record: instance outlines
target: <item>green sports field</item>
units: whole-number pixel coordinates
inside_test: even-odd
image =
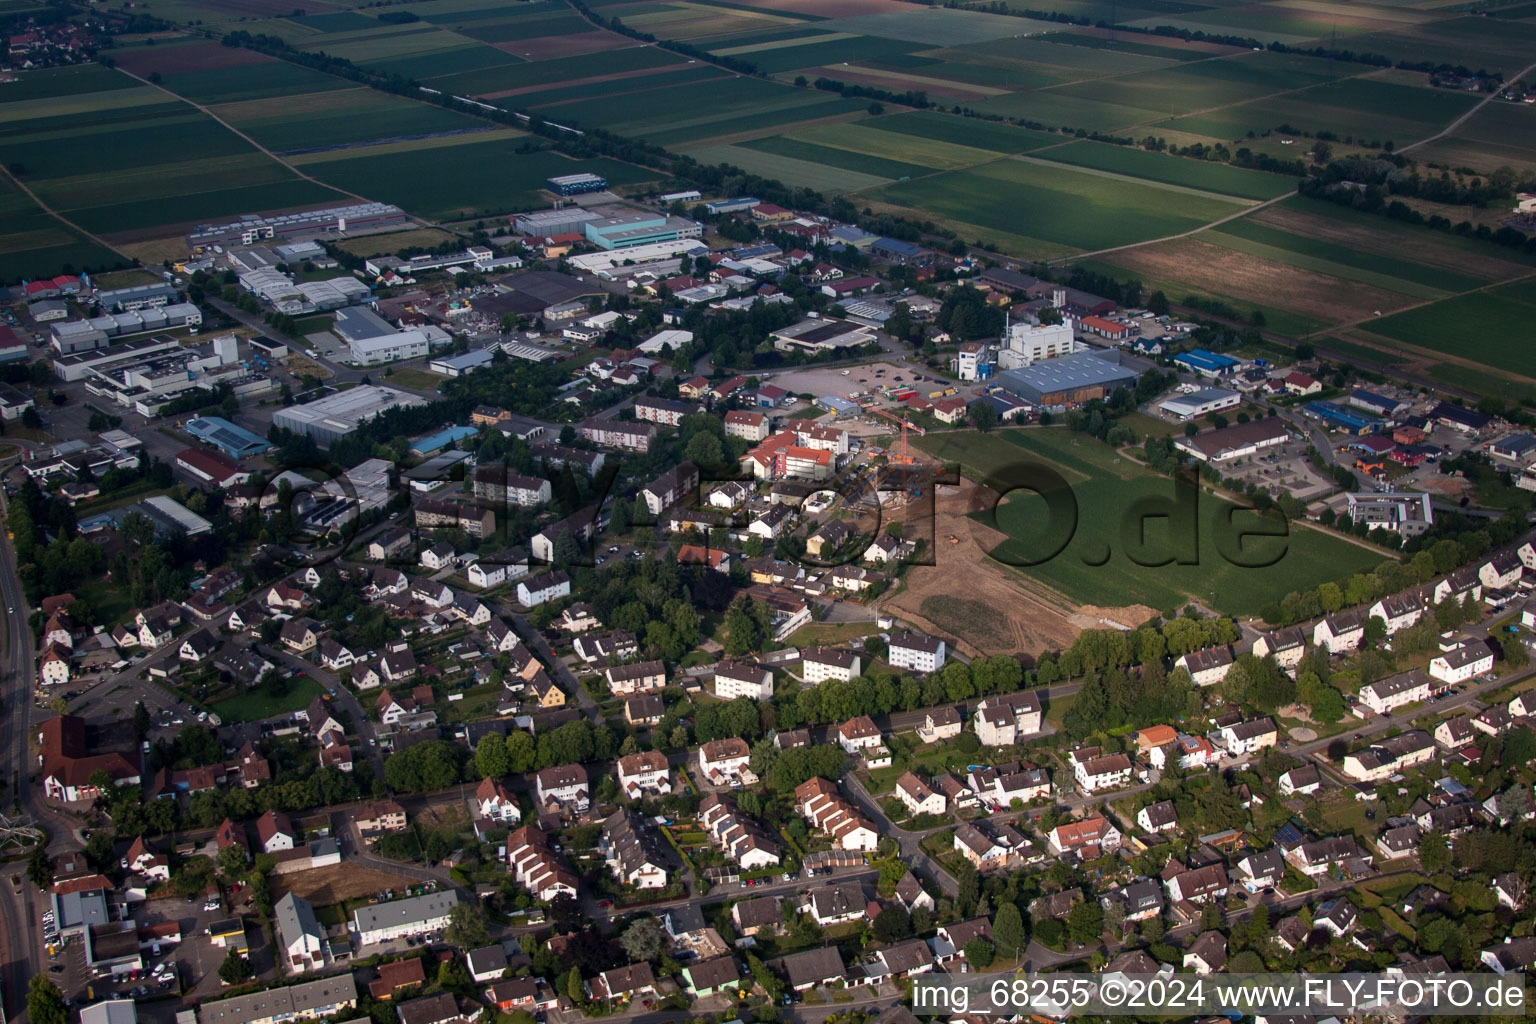
[[[1146,519],[1148,547],[1137,551],[1126,523],[1137,523],[1138,503],[1173,498],[1173,482],[1119,455],[1095,439],[1058,428],[1008,429],[987,436],[965,431],[931,435],[912,442],[938,458],[960,463],[967,477],[1013,479],[1018,487],[1048,471],[1067,484],[1077,509],[1075,528],[1068,515],[1049,520],[1045,500],[1026,490],[1015,490],[992,512],[979,513],[977,517],[1011,536],[992,555],[1076,602],[1111,607],[1139,603],[1162,611],[1195,600],[1228,614],[1248,615],[1291,592],[1346,577],[1380,563],[1387,556],[1333,535],[1293,524],[1285,537],[1251,537],[1239,544],[1218,526],[1231,506],[1205,493],[1199,496],[1193,521],[1197,526],[1196,565],[1138,565],[1161,560],[1178,549],[1164,519]],[[1255,514],[1238,512],[1234,519],[1240,530],[1257,529]],[[1070,535],[1060,553],[1035,566],[1018,564],[1043,558]]]

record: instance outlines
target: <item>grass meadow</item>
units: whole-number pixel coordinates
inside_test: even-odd
[[[1059,428],[1002,431],[988,435],[954,431],[916,439],[914,443],[936,457],[959,462],[968,476],[981,480],[1007,466],[1033,462],[1056,472],[1069,486],[1077,508],[1076,527],[1058,555],[1019,570],[1079,603],[1113,606],[1140,603],[1159,610],[1176,607],[1193,598],[1229,614],[1249,614],[1292,591],[1349,575],[1379,563],[1386,555],[1319,531],[1291,525],[1287,537],[1250,537],[1235,549],[1218,543],[1219,522],[1231,506],[1202,492],[1195,515],[1197,564],[1141,565],[1125,550],[1126,522],[1133,522],[1136,503],[1173,498],[1173,483],[1094,440]],[[995,508],[995,520],[986,511],[976,516],[1011,536],[992,553],[1007,564],[1045,558],[1067,533],[1068,520],[1048,521],[1045,500],[1028,491],[1015,491]],[[1148,548],[1137,556],[1144,562],[1158,561],[1184,545],[1167,531],[1168,519],[1147,519]],[[1258,529],[1255,513],[1236,512],[1234,521],[1240,529]],[[1237,565],[1220,553],[1229,549],[1250,565]]]

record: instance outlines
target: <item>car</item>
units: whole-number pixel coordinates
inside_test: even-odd
[[[620,545],[613,545],[608,548],[608,554],[617,553],[620,549]]]
[[[51,973],[63,973],[66,969],[64,965],[60,964],[54,964],[47,969]]]
[[[792,872],[785,872],[782,877],[784,881],[793,881],[795,876]]]
[[[601,908],[608,908],[612,906],[612,900],[604,898],[606,899],[598,900],[596,905]]]

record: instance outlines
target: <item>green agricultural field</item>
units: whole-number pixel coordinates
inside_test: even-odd
[[[1071,84],[1051,91],[1057,94],[1112,104],[1128,104],[1172,116],[1245,102],[1279,92],[1332,81],[1366,70],[1360,66],[1315,58],[1265,53],[1245,53],[1232,57],[1183,63],[1140,73]]]
[[[738,144],[747,148],[893,180],[908,177],[916,177],[933,173],[933,168],[886,159],[870,155],[780,136],[754,140]]]
[[[995,511],[976,515],[1011,536],[992,555],[1010,564],[1044,558],[1065,540],[1059,553],[1038,565],[1018,568],[1023,574],[1056,589],[1074,602],[1113,607],[1137,602],[1158,609],[1177,607],[1194,598],[1228,614],[1247,615],[1293,591],[1344,577],[1379,563],[1386,555],[1323,532],[1292,524],[1287,537],[1251,537],[1242,543],[1224,535],[1217,524],[1225,518],[1226,503],[1201,493],[1195,507],[1197,565],[1143,566],[1130,558],[1136,531],[1128,531],[1124,519],[1135,514],[1136,503],[1174,497],[1173,482],[1123,457],[1098,441],[1060,429],[1004,430],[990,436],[958,431],[915,439],[914,444],[941,459],[959,461],[969,476],[982,479],[1009,466],[1018,485],[1041,477],[1019,468],[1034,462],[1067,483],[1077,508],[1075,527],[1068,516],[1049,523],[1044,499],[1024,489],[1015,490]],[[1159,561],[1181,548],[1188,533],[1170,534],[1166,519],[1146,519],[1147,545],[1139,554],[1140,561]],[[1258,529],[1256,515],[1239,512],[1233,520],[1239,529]]]
[[[17,80],[0,87],[0,103],[9,104],[17,101],[52,98],[119,89],[138,88],[140,82],[95,63],[23,72]]]
[[[1416,250],[1409,249],[1396,256],[1369,252],[1239,218],[1224,225],[1208,234],[1220,234],[1263,244],[1272,251],[1266,254],[1290,262],[1287,258],[1275,256],[1275,252],[1285,252],[1331,264],[1335,269],[1322,271],[1339,275],[1337,268],[1351,268],[1444,294],[1474,289],[1489,283],[1490,279],[1465,273],[1458,273],[1412,261]]]
[[[651,129],[643,136],[647,141],[669,147],[689,148],[689,144],[699,144],[705,140],[780,126],[785,126],[847,114],[864,109],[867,105],[863,100],[830,98],[800,106],[788,107],[760,114],[745,114],[718,120],[692,120],[676,127]]]
[[[819,28],[921,44],[926,47],[951,47],[1008,40],[1054,26],[1054,23],[1022,21],[1016,17],[975,11],[952,11],[937,7],[918,6],[908,10],[835,18],[819,23]]]
[[[67,210],[69,216],[83,227],[98,234],[141,232],[163,225],[192,224],[237,216],[254,211],[274,210],[346,201],[345,197],[324,186],[296,178],[280,182],[211,189],[195,193],[118,203],[87,209]]]
[[[309,164],[304,169],[325,182],[385,202],[394,203],[423,217],[443,219],[488,215],[548,205],[539,192],[548,177],[588,170],[602,175],[617,186],[656,178],[656,172],[602,158],[575,161],[551,152],[516,153],[520,140],[503,139],[453,147],[453,160],[444,160],[440,151],[428,149]]]
[[[1496,101],[1484,107],[1456,129],[1454,135],[1436,141],[1414,151],[1415,159],[1458,167],[1469,167],[1487,173],[1506,166],[1528,173],[1536,171],[1536,105]]]
[[[584,99],[600,98],[617,94],[645,91],[682,84],[691,84],[728,77],[728,73],[711,65],[693,65],[675,69],[664,68],[647,75],[618,79],[593,81],[582,85],[563,86],[518,94],[513,100],[518,107],[533,108]]]
[[[1191,49],[1182,49],[1172,45],[1161,45],[1151,42],[1143,42],[1128,38],[1110,38],[1070,32],[1052,34],[1051,41],[1059,44],[1081,46],[1180,61],[1200,60],[1210,56],[1205,51]]]
[[[1536,378],[1536,290],[1524,282],[1457,296],[1373,321],[1368,326],[1370,332],[1426,349],[1456,355],[1510,373]]]
[[[1224,198],[1197,194],[1018,159],[1001,161],[964,171],[949,172],[908,183],[898,183],[881,190],[881,196],[897,204],[932,211],[971,224],[993,226],[997,231],[1029,236],[1079,250],[1105,248],[1183,232],[1237,211],[1241,205]]]
[[[910,111],[879,116],[858,122],[858,127],[865,127],[1007,154],[1023,153],[1065,141],[1063,137],[995,122],[990,122],[927,111]]]
[[[1106,102],[1069,95],[1049,88],[1035,91],[995,96],[970,102],[968,107],[986,114],[994,114],[1074,132],[1080,129],[1089,131],[1122,132],[1135,126],[1152,124],[1164,115],[1153,109],[1120,103]]]
[[[416,135],[485,130],[494,127],[486,121],[429,104],[364,90],[354,95],[364,103],[352,102],[354,93],[321,94],[345,97],[349,101],[330,112],[320,109],[231,121],[243,132],[276,153],[290,153],[333,148]]]
[[[432,82],[430,86],[448,92],[475,96],[504,91],[556,85],[574,80],[685,63],[683,59],[658,48],[637,46],[631,48],[609,51],[553,60],[520,63],[474,70],[464,69],[463,73],[448,75]]]
[[[352,11],[292,17],[285,19],[296,25],[322,33],[330,33],[378,27],[379,23],[374,19]]]
[[[893,132],[881,131],[865,123],[816,126],[797,133],[795,138],[825,146],[918,165],[926,170],[947,170],[970,166],[998,159],[1000,155],[994,151]]]
[[[352,88],[354,83],[312,69],[284,62],[272,62],[227,68],[166,75],[162,84],[168,89],[195,102],[206,104],[224,103]]]
[[[821,163],[792,158],[737,144],[689,148],[686,153],[705,164],[726,163],[751,173],[823,192],[854,192],[886,184],[890,179]]]
[[[1399,60],[1435,62],[1503,72],[1508,77],[1529,65],[1536,50],[1536,25],[1504,19],[1469,16],[1462,16],[1435,21],[1413,27],[1354,36],[1349,41],[1351,48],[1361,51],[1388,54]]]
[[[467,45],[425,53],[411,54],[361,61],[366,67],[429,82],[435,88],[440,87],[436,79],[481,71],[491,71],[520,64],[522,59],[490,46],[471,43]]]
[[[789,47],[768,49],[742,55],[741,59],[750,60],[763,73],[774,74],[819,66],[908,53],[922,48],[922,44],[868,36],[851,38],[844,38]]]
[[[1079,141],[1041,151],[1039,158],[1138,178],[1252,200],[1268,199],[1294,191],[1296,186],[1295,179],[1262,171],[1243,169],[1226,164],[1190,159],[1105,143]]]
[[[1000,62],[1027,68],[1041,64],[1073,69],[1085,73],[1073,77],[1091,77],[1096,74],[1123,74],[1173,66],[1176,62],[1159,58],[1078,46],[1055,42],[1051,35],[1038,35],[1032,38],[1006,39],[929,54],[961,61]],[[978,58],[993,58],[987,61]]]
[[[1250,132],[1262,134],[1287,124],[1297,131],[1330,131],[1339,136],[1394,143],[1398,146],[1435,134],[1477,102],[1476,95],[1419,87],[1372,77],[1356,77],[1311,87],[1282,96],[1271,97],[1201,115],[1177,118],[1158,126],[1173,131],[1183,131],[1219,139],[1240,139]]]
[[[494,44],[515,40],[554,36],[571,35],[596,31],[595,27],[573,11],[530,19],[521,18],[504,21],[486,22],[474,22],[457,30],[462,35],[481,42]]]
[[[564,122],[605,127],[644,139],[652,131],[707,123],[736,116],[796,108],[815,102],[826,94],[743,76],[712,82],[707,87],[685,84],[650,90],[619,91],[610,96],[550,105],[543,108],[549,117]],[[707,102],[700,102],[700,96],[707,96]]]
[[[90,270],[108,269],[126,263],[121,256],[90,241],[41,209],[6,177],[0,175],[0,284],[15,284],[24,279],[34,279]]]

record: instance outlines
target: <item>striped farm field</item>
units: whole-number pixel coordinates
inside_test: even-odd
[[[907,183],[898,183],[879,190],[881,198],[919,210],[932,211],[972,224],[991,225],[997,230],[1027,235],[1078,250],[1107,248],[1184,232],[1240,210],[1242,206],[1233,200],[1108,176],[1086,174],[1065,166],[1017,160],[1002,160],[965,170],[947,172]]]
[[[497,128],[470,134],[458,134],[337,149],[328,149],[285,157],[286,162],[295,166],[303,166],[369,157],[380,157],[426,150],[450,150],[457,147],[482,144],[504,140],[527,138],[526,133],[511,128]],[[442,159],[453,159],[454,153],[442,154]]]
[[[739,145],[703,146],[686,150],[687,154],[706,164],[728,163],[750,173],[826,192],[854,192],[890,183],[889,178],[763,151]]]
[[[761,136],[777,126],[793,133],[794,125],[852,114],[866,108],[867,104],[857,99],[829,98],[803,105],[783,108],[761,114],[742,114],[722,119],[692,120],[684,124],[648,129],[645,139],[656,144],[671,147],[688,148],[688,144],[703,144],[708,140],[742,137],[748,133]]]
[[[995,151],[892,132],[880,131],[863,123],[817,126],[794,133],[794,138],[825,146],[912,164],[928,169],[947,170],[970,166],[996,159],[1000,155]]]
[[[1295,191],[1296,179],[1271,173],[1235,167],[1227,164],[1177,157],[1126,146],[1087,141],[1078,141],[1041,151],[1038,158],[1082,167],[1122,174],[1132,177],[1252,200],[1266,200]]]
[[[1369,274],[1384,281],[1395,280],[1399,284],[1393,289],[1429,297],[1436,297],[1474,289],[1489,283],[1492,279],[1417,262],[1418,248],[1404,248],[1396,255],[1368,252],[1314,237],[1301,235],[1244,218],[1228,222],[1209,233],[1225,236],[1219,244],[1230,245],[1232,240],[1241,240],[1261,245],[1272,252],[1292,254],[1287,261],[1299,258],[1316,261],[1315,269],[1322,269],[1322,264],[1329,264],[1341,276],[1351,276],[1340,271],[1346,269]]]
[[[1007,154],[1023,153],[1061,142],[1063,137],[1004,124],[926,111],[912,111],[879,116],[860,121],[857,126],[920,139]]]
[[[1536,282],[1523,281],[1447,299],[1371,322],[1367,327],[1371,333],[1426,349],[1458,356],[1509,373],[1536,378]]]
[[[797,138],[774,136],[738,143],[741,147],[870,175],[890,180],[920,176],[933,173],[933,168],[911,163],[905,163],[851,150],[834,148]]]

